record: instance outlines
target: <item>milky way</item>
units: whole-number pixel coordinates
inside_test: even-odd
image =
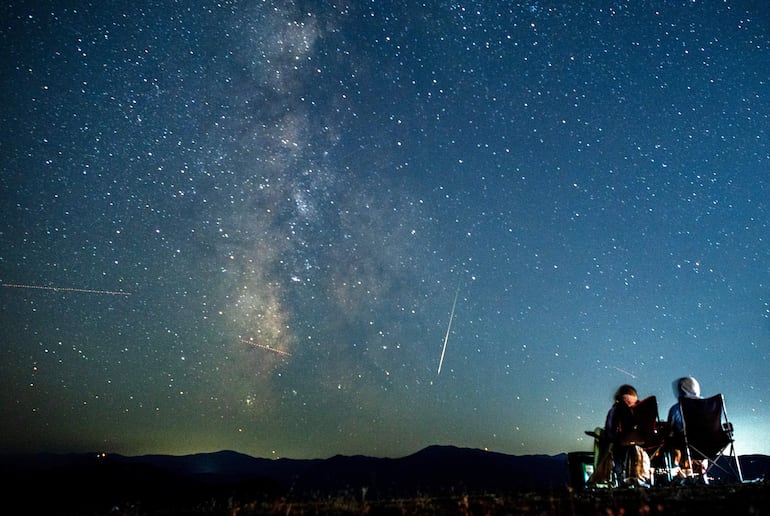
[[[601,7],[527,3],[405,3],[235,2],[195,4],[148,1],[121,8],[97,5],[45,8],[24,1],[3,7],[2,134],[0,273],[2,312],[0,398],[8,422],[0,433],[2,450],[109,451],[131,454],[235,450],[261,457],[327,457],[338,453],[402,456],[432,444],[452,444],[511,453],[556,453],[591,448],[583,431],[602,424],[615,387],[629,381],[644,395],[656,395],[665,417],[675,377],[695,375],[707,394],[724,392],[742,452],[770,452],[766,434],[770,321],[768,226],[768,18],[753,3],[616,3]]]

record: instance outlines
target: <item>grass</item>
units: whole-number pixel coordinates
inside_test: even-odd
[[[93,497],[83,492],[82,506],[58,504],[52,499],[32,501],[25,506],[24,514],[42,514],[110,516],[267,516],[314,515],[318,516],[377,515],[453,515],[466,516],[531,515],[558,516],[591,515],[604,516],[708,514],[725,513],[731,516],[770,514],[770,485],[766,481],[747,484],[639,488],[580,490],[565,487],[536,491],[514,491],[503,493],[471,493],[453,492],[449,487],[446,494],[417,494],[405,497],[391,496],[374,497],[365,490],[329,494],[317,493],[311,495],[271,494],[256,491],[202,495],[195,499],[164,497],[141,501],[131,501],[105,505],[88,503]]]
[[[330,496],[301,499],[282,498],[270,501],[232,501],[228,507],[222,507],[207,514],[236,516],[279,515],[437,515],[483,516],[500,515],[546,515],[550,516],[575,515],[598,515],[602,516],[712,514],[726,511],[730,516],[767,514],[770,507],[770,484],[762,483],[720,486],[657,487],[648,489],[576,490],[566,487],[554,490],[530,492],[514,492],[502,494],[461,494],[445,496],[418,495],[413,497],[368,500],[364,495],[342,494]]]

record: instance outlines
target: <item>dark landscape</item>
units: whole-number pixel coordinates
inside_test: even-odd
[[[642,489],[586,489],[579,480],[570,477],[567,454],[518,456],[447,446],[432,446],[406,457],[393,459],[358,456],[337,456],[324,460],[260,459],[230,451],[182,456],[153,455],[132,457],[110,454],[70,454],[6,455],[0,458],[6,503],[21,507],[20,514],[121,514],[146,515],[195,514],[211,515],[296,514],[685,514],[729,508],[731,514],[767,514],[770,503],[770,490],[765,479],[770,468],[770,457],[759,455],[741,456],[744,484],[716,481],[709,485],[671,485]]]

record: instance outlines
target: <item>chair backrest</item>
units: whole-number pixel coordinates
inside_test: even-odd
[[[623,441],[627,444],[636,444],[645,448],[657,445],[660,441],[657,431],[658,411],[657,400],[655,396],[649,396],[636,404],[631,410],[633,426],[628,432],[624,432]]]
[[[683,397],[679,399],[681,413],[682,417],[685,440],[688,446],[696,448],[704,455],[708,457],[714,457],[727,447],[732,441],[732,429],[726,418],[724,407],[724,399],[721,393],[708,398],[689,398]]]

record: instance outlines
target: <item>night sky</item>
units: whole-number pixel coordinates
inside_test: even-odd
[[[0,450],[185,454],[230,449],[258,457],[323,458],[337,454],[400,457],[437,443],[522,455],[590,450],[593,442],[583,431],[602,425],[616,387],[629,382],[644,396],[657,395],[662,419],[675,401],[671,382],[684,374],[698,377],[705,396],[723,392],[740,454],[770,452],[770,12],[765,1],[632,1],[622,2],[202,1],[66,2],[11,0],[0,7],[0,153],[0,408]]]

